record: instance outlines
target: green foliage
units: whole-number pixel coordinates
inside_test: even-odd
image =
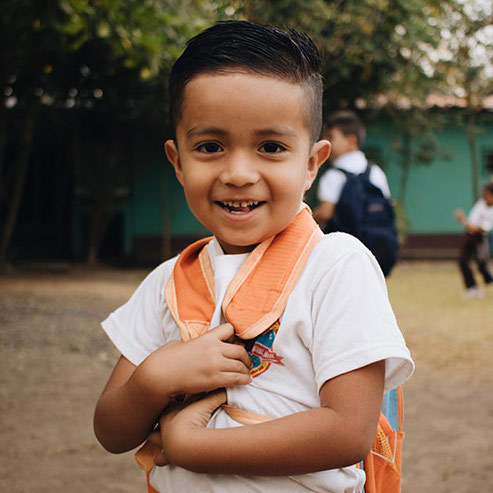
[[[370,100],[374,96],[394,90],[401,91],[405,85],[408,91],[421,91],[424,87],[423,82],[429,79],[425,69],[430,56],[430,50],[438,45],[440,34],[436,24],[429,20],[442,15],[444,2],[438,4],[431,0],[363,0],[356,2],[321,0],[309,0],[302,2],[291,0],[272,2],[265,0],[243,0],[235,3],[239,12],[249,19],[281,26],[289,26],[308,33],[316,40],[324,56],[323,74],[325,78],[325,105],[327,109],[355,106],[358,99]]]
[[[35,107],[41,105],[63,114],[71,129],[70,137],[74,158],[66,163],[75,179],[74,187],[91,219],[100,218],[99,231],[119,207],[130,191],[139,171],[161,148],[161,143],[166,133],[166,80],[170,67],[185,45],[186,40],[212,23],[221,13],[216,2],[201,0],[6,0],[2,5],[0,24],[0,82],[4,98],[0,107],[0,190],[12,190],[12,176],[24,179],[15,169],[19,166],[17,156],[27,155],[31,140],[23,145],[16,142],[28,110],[32,116]],[[5,201],[18,201],[10,191],[4,194]],[[14,189],[22,191],[22,182]],[[8,153],[4,152],[5,141],[8,145]],[[8,222],[16,221],[13,214]],[[10,156],[4,166],[5,155]]]
[[[434,66],[440,82],[440,90],[444,93],[466,98],[469,109],[476,111],[481,108],[482,99],[493,92],[493,81],[492,77],[493,43],[492,31],[493,17],[492,9],[490,4],[476,0],[447,6],[447,14],[441,21],[442,39],[440,45],[440,49],[443,54]]]

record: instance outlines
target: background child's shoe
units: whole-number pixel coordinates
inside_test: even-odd
[[[474,287],[468,288],[465,293],[465,298],[480,298],[484,297],[484,291],[479,288],[475,286]]]

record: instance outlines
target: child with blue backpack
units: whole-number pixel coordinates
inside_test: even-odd
[[[384,172],[379,166],[368,161],[361,149],[365,138],[365,128],[357,114],[349,110],[342,110],[328,116],[325,135],[331,143],[331,166],[320,178],[317,192],[319,202],[314,211],[314,218],[321,226],[325,232],[340,231],[351,234],[363,242],[375,256],[385,276],[389,275],[396,262],[399,244],[394,212],[389,186]]]
[[[94,419],[95,433],[102,445],[114,454],[128,451],[148,440],[152,462],[140,461],[148,471],[149,491],[252,492],[361,492],[365,484],[365,472],[358,464],[368,456],[377,430],[383,393],[398,387],[413,373],[413,363],[389,303],[384,277],[372,254],[356,239],[343,233],[323,235],[302,198],[329,154],[330,143],[318,139],[322,120],[322,83],[319,52],[308,36],[239,20],[216,24],[192,39],[172,70],[170,82],[170,112],[175,136],[165,143],[165,151],[183,188],[190,210],[214,234],[187,247],[178,257],[168,260],[151,272],[127,303],[111,314],[102,326],[122,354],[98,402]]]

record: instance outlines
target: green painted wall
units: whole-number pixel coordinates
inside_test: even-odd
[[[173,236],[204,235],[208,232],[195,218],[188,209],[181,185],[177,180],[172,167],[162,154],[148,165],[137,182],[131,196],[124,207],[125,223],[125,250],[127,254],[131,252],[134,237],[160,237],[167,227]]]
[[[410,224],[410,233],[449,233],[462,232],[462,227],[453,219],[453,211],[459,207],[468,211],[474,202],[472,182],[471,159],[465,128],[449,125],[434,133],[440,150],[435,152],[432,164],[413,164],[409,173],[404,207]],[[398,200],[403,196],[400,187],[402,173],[401,158],[396,149],[397,135],[393,132],[390,124],[388,122],[369,126],[366,147],[379,150],[382,158],[381,162],[387,174],[389,183],[393,196]],[[486,183],[489,177],[484,168],[484,153],[488,150],[493,153],[493,121],[482,125],[476,137],[476,148],[481,174],[480,178],[481,184]]]

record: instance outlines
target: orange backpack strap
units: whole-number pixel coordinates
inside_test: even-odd
[[[314,220],[308,207],[304,207],[287,228],[270,240],[262,243],[254,249],[240,268],[227,289],[223,302],[223,310],[226,320],[234,326],[236,335],[242,339],[253,339],[262,333],[276,322],[284,311],[288,298],[304,270],[309,257],[313,249],[324,235]]]
[[[135,459],[140,468],[147,473],[151,473],[150,472],[154,466],[154,459],[161,453],[161,449],[150,441],[146,441],[142,447],[137,451],[135,455]]]
[[[212,236],[200,240],[188,246],[179,256],[165,289],[165,296],[168,308],[180,331],[181,339],[185,341],[198,336],[208,331],[210,321],[213,315],[215,306],[214,283],[214,274],[206,246],[212,239]]]
[[[252,339],[261,334],[278,320],[284,310],[289,296],[302,273],[313,248],[324,235],[312,217],[308,206],[304,206],[286,229],[258,245],[250,254],[241,266],[228,287],[222,305],[223,311],[226,321],[232,324],[238,337],[245,339]],[[168,308],[179,329],[183,340],[196,337],[208,331],[215,307],[214,290],[214,274],[206,246],[211,238],[206,238],[187,247],[178,258],[165,290],[165,296]]]
[[[402,387],[400,386],[385,394],[375,439],[370,453],[363,462],[363,468],[366,474],[365,493],[399,493],[401,489],[402,463],[402,448],[404,435],[403,430],[403,396]]]
[[[150,483],[150,471],[148,472],[146,472],[146,477],[147,483],[148,493],[160,493],[152,487]]]

